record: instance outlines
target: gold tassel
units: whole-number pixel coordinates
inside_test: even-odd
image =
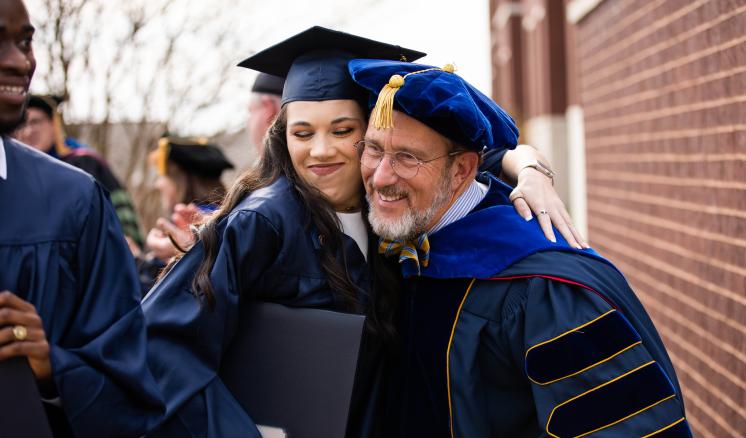
[[[371,116],[373,120],[373,124],[376,129],[388,129],[394,127],[393,120],[394,100],[396,92],[404,85],[405,80],[408,76],[432,71],[441,71],[449,73],[455,73],[456,67],[452,64],[447,64],[442,68],[431,68],[409,73],[403,76],[397,74],[392,75],[388,83],[383,87],[378,96],[377,101],[372,111]]]
[[[404,77],[397,74],[392,76],[387,84],[383,88],[379,94],[376,104],[371,115],[374,121],[374,127],[377,129],[387,129],[393,127],[393,111],[395,94],[404,83]]]
[[[62,158],[68,155],[71,151],[69,147],[65,143],[64,135],[61,116],[59,112],[55,109],[52,118],[53,125],[54,139],[54,144],[56,153],[59,158]]]
[[[169,149],[170,143],[168,137],[164,137],[159,140],[158,144],[157,163],[157,169],[158,175],[166,175],[167,171],[167,162],[169,153]]]

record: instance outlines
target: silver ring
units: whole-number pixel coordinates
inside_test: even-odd
[[[547,215],[548,213],[548,211],[543,209],[539,211],[539,214],[542,215]]]

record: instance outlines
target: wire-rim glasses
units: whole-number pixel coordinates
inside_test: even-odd
[[[364,140],[360,140],[354,145],[358,152],[361,164],[370,169],[377,169],[386,155],[390,155],[389,163],[396,175],[404,179],[409,179],[414,177],[418,174],[419,168],[423,165],[442,158],[454,156],[464,152],[463,150],[453,151],[443,155],[427,160],[423,160],[406,151],[387,152],[381,147],[375,143]]]

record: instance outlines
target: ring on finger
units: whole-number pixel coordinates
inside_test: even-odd
[[[539,211],[539,215],[547,215],[548,213],[548,211],[544,209],[542,209]]]
[[[515,200],[520,198],[524,198],[524,196],[522,192],[518,190],[514,190],[509,196],[509,198],[510,202],[514,202]]]
[[[17,341],[23,341],[27,338],[28,334],[28,331],[26,327],[22,325],[17,325],[13,327],[12,332],[14,336]]]

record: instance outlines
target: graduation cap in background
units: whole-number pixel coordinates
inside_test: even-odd
[[[262,93],[271,94],[279,96],[282,96],[284,83],[285,82],[284,78],[264,73],[259,73],[256,78],[251,90],[253,93]]]
[[[159,141],[154,157],[159,175],[165,175],[168,170],[168,161],[175,163],[186,172],[208,178],[219,178],[224,170],[234,168],[233,164],[226,158],[219,146],[208,143],[207,139],[201,138],[183,138],[171,136],[164,136]]]
[[[373,59],[356,59],[349,62],[349,70],[354,81],[371,92],[375,101],[371,115],[372,124],[377,129],[387,129],[393,127],[393,110],[397,109],[427,125],[444,136],[468,148],[479,152],[483,149],[512,149],[517,146],[518,130],[512,118],[492,100],[455,73],[455,67],[450,64],[442,68],[425,65]]]
[[[59,105],[65,101],[64,97],[57,95],[41,95],[31,94],[28,99],[27,108],[36,108],[41,110],[47,114],[51,119],[57,111]]]
[[[338,99],[352,99],[365,102],[367,94],[351,80],[347,67],[347,62],[352,59],[361,57],[405,61],[413,61],[426,55],[425,53],[318,26],[314,26],[283,41],[257,53],[246,59],[237,65],[284,78],[285,82],[282,97],[282,105],[294,101],[320,101]]]

